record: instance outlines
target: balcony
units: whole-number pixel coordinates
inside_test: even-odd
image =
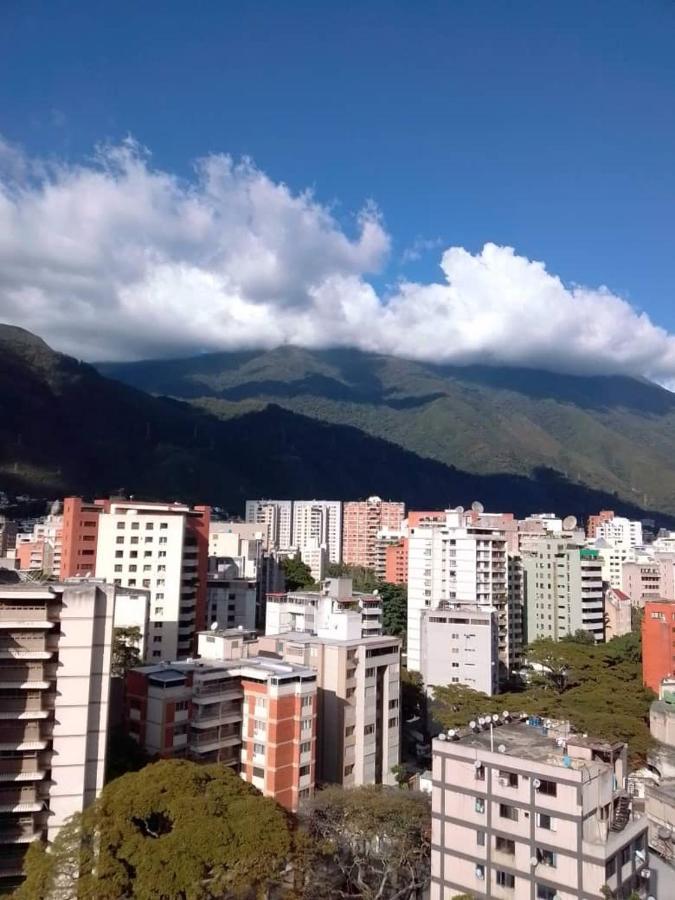
[[[38,790],[37,785],[33,784],[29,785],[19,786],[9,788],[5,787],[0,791],[0,813],[21,813],[40,812],[45,806],[45,802]]]
[[[7,725],[0,729],[0,750],[37,750],[46,748],[49,736],[47,732],[51,732],[51,723],[45,723],[47,727],[42,729],[38,723],[28,723],[23,726],[17,725]]]
[[[0,605],[0,629],[7,629],[21,630],[30,629],[50,629],[56,618],[55,613],[45,604],[36,605],[22,604],[10,604],[6,603]]]
[[[0,845],[15,844],[25,844],[30,843],[41,836],[42,833],[40,829],[36,829],[32,819],[28,822],[24,823],[19,823],[14,826],[0,826]]]
[[[242,721],[242,714],[240,709],[236,709],[229,711],[222,711],[210,713],[206,713],[193,719],[191,724],[193,729],[211,728],[223,725],[234,724]]]
[[[239,729],[228,732],[218,734],[216,728],[214,731],[201,734],[191,733],[189,740],[189,748],[192,753],[197,753],[201,754],[220,749],[236,746],[242,744],[241,735]]]
[[[40,761],[35,757],[23,757],[19,758],[0,758],[0,782],[39,781],[45,777],[45,770]]]

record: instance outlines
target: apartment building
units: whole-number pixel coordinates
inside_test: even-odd
[[[292,546],[296,548],[302,553],[303,548],[314,546],[325,546],[329,563],[339,563],[342,559],[342,502],[333,500],[308,500],[304,501],[293,501],[292,520]]]
[[[24,583],[0,586],[0,807],[4,848],[0,868],[0,893],[22,880],[23,856],[30,842],[36,839],[52,840],[69,817],[87,807],[100,792],[104,780],[115,587],[85,582],[70,584]]]
[[[241,628],[252,631],[257,626],[259,611],[259,595],[257,578],[248,578],[239,576],[244,567],[231,558],[223,558],[210,556],[208,560],[207,593],[207,606],[206,623],[209,627],[215,623],[222,628]]]
[[[312,577],[316,583],[324,580],[328,572],[329,559],[326,543],[319,544],[317,538],[313,538],[301,547],[299,551],[302,562],[309,567]]]
[[[186,757],[196,762],[209,763],[217,762],[232,767],[247,781],[291,811],[296,811],[301,801],[312,796],[316,778],[317,700],[317,674],[313,668],[258,655],[255,636],[240,629],[204,631],[198,635],[199,659],[141,667],[127,673],[127,720],[130,734],[152,755]]]
[[[63,510],[61,563],[60,578],[64,579],[77,576],[86,576],[94,573],[96,565],[96,552],[99,516],[105,509],[106,501],[100,500],[90,503],[78,497],[68,497],[64,499]]]
[[[264,550],[287,549],[293,547],[293,501],[287,500],[279,500],[259,499],[261,500],[246,500],[245,517],[247,523],[254,523],[262,527],[264,535]]]
[[[260,652],[277,655],[287,661],[312,668],[317,674],[318,709],[317,782],[338,784],[348,787],[370,784],[395,784],[392,768],[398,764],[400,757],[400,640],[390,637],[362,637],[358,614],[352,611],[334,611],[327,625],[317,633],[293,632],[266,636],[259,639]]]
[[[622,589],[631,599],[632,604],[636,607],[643,608],[648,601],[657,600],[662,596],[662,568],[657,560],[642,556],[639,560],[625,562],[622,567]]]
[[[497,693],[499,682],[498,625],[496,611],[479,606],[444,602],[438,608],[423,610],[421,622],[421,674],[427,688],[457,684],[491,695]]]
[[[626,791],[627,755],[626,744],[605,742],[570,734],[568,726],[534,718],[512,723],[506,713],[478,720],[470,727],[439,736],[433,743],[432,835],[430,900],[450,900],[460,894],[476,898],[558,900],[601,897],[605,888],[617,897],[628,897],[632,890],[645,897],[651,884],[646,817],[637,811]]]
[[[646,601],[642,623],[642,650],[643,682],[658,695],[663,678],[672,677],[675,673],[675,600]]]
[[[30,532],[17,534],[15,541],[15,556],[18,562],[18,569],[25,571],[38,571],[56,578],[60,578],[61,568],[63,517],[59,512],[52,512],[47,516],[35,523]],[[59,503],[54,503],[53,508],[59,509]]]
[[[629,596],[619,589],[608,588],[605,593],[605,640],[607,641],[631,632],[632,628],[632,604]]]
[[[290,632],[305,632],[316,633],[329,627],[335,613],[351,611],[358,619],[362,637],[382,635],[382,611],[381,600],[377,592],[369,594],[352,591],[352,578],[341,577],[327,579],[322,583],[320,591],[302,591],[271,594],[267,595],[265,630],[266,635]]]
[[[139,587],[150,591],[150,653],[153,660],[171,660],[188,656],[194,652],[194,635],[206,625],[207,611],[208,539],[210,511],[208,507],[191,507],[178,503],[169,504],[124,500],[107,500],[98,520],[98,535],[96,555],[96,576],[124,587]]]
[[[402,502],[384,501],[375,495],[363,501],[351,501],[343,504],[343,560],[345,564],[375,569],[377,564],[377,549],[378,533],[384,529],[397,530],[401,528],[405,513],[405,507]]]
[[[505,671],[511,666],[516,648],[511,646],[508,619],[507,565],[506,540],[503,532],[469,524],[470,516],[460,509],[447,511],[443,522],[433,521],[410,528],[408,548],[408,668],[421,672],[422,664],[421,629],[423,612],[427,609],[437,609],[441,603],[466,603],[497,611],[500,662]]]
[[[582,629],[591,633],[597,642],[604,641],[604,600],[601,562],[597,551],[580,546],[569,538],[546,537],[531,541],[523,554],[524,589],[527,614],[527,642],[541,638],[559,639]]]
[[[0,557],[6,556],[9,551],[14,549],[16,541],[16,537],[18,529],[17,523],[3,515],[0,515]]]
[[[597,537],[597,531],[600,526],[612,520],[616,514],[611,510],[602,510],[596,515],[590,515],[587,520],[586,533],[587,537],[592,540]]]
[[[590,545],[590,549],[596,549],[601,562],[603,582],[612,588],[623,589],[624,577],[623,567],[626,563],[635,561],[636,555],[635,550],[621,546],[615,546],[603,538],[598,538]]]
[[[236,565],[240,577],[253,580],[258,578],[264,550],[264,534],[262,529],[254,523],[218,522],[209,522],[209,533],[208,556],[222,560],[226,560]]]
[[[595,529],[595,538],[603,538],[614,546],[628,550],[633,550],[643,544],[642,523],[623,517],[613,516],[599,523]]]
[[[384,580],[393,584],[407,584],[408,574],[408,537],[403,537],[387,546],[385,552],[385,565]]]

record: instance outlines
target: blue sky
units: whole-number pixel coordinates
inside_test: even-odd
[[[129,133],[151,150],[153,166],[188,177],[194,159],[210,153],[248,154],[273,181],[284,181],[295,191],[311,186],[349,235],[356,232],[355,214],[370,197],[380,210],[393,247],[382,270],[370,279],[380,291],[401,276],[427,281],[443,279],[439,267],[441,249],[456,244],[476,254],[486,241],[509,246],[528,259],[541,260],[567,283],[607,287],[669,330],[675,330],[675,5],[665,0],[594,2],[480,2],[316,2],[92,2],[5,0],[0,6],[0,135],[32,156],[55,156],[72,162],[88,157],[97,141],[117,142]],[[417,240],[430,243],[415,261],[405,251]]]

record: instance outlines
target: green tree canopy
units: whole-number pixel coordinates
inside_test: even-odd
[[[382,586],[382,581],[378,577],[374,570],[360,566],[354,566],[344,563],[333,563],[328,566],[328,577],[350,577],[352,581],[353,590],[357,592],[372,593],[373,590],[378,589]]]
[[[256,897],[280,876],[291,851],[291,835],[286,814],[271,800],[263,797],[228,768],[218,765],[200,765],[183,760],[164,760],[108,783],[97,801],[61,831],[48,852],[41,844],[32,844],[27,857],[27,879],[14,895],[15,900],[47,900],[53,896],[57,883],[59,900],[202,900]]]
[[[398,585],[383,581],[378,588],[382,602],[383,620],[383,629],[385,634],[397,636],[405,636],[407,627],[407,585]]]
[[[341,896],[364,900],[410,900],[422,896],[430,877],[430,804],[428,795],[386,787],[379,785],[346,790],[332,786],[318,793],[304,813],[304,823],[317,848],[313,865],[308,867],[304,896],[309,900]]]
[[[112,674],[123,678],[128,670],[141,665],[140,647],[141,643],[141,632],[138,626],[115,628],[113,634],[112,659],[111,666]]]
[[[290,557],[284,558],[281,562],[281,569],[283,573],[285,581],[285,586],[287,591],[295,591],[310,587],[315,584],[310,568],[307,564],[303,562],[299,554],[294,557]]]

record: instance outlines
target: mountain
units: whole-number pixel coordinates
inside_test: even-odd
[[[511,509],[520,514],[543,508],[584,515],[610,504],[631,515],[641,515],[639,505],[619,501],[611,494],[574,483],[548,467],[535,467],[527,474],[469,472],[417,453],[353,425],[317,420],[321,402],[329,409],[362,409],[364,423],[384,410],[413,414],[438,400],[429,398],[423,367],[417,380],[393,392],[375,373],[378,366],[399,366],[399,361],[357,355],[340,357],[345,368],[337,378],[328,354],[309,354],[291,349],[271,354],[240,354],[169,363],[101,367],[156,391],[170,387],[177,394],[182,379],[196,385],[191,403],[155,396],[105,376],[93,367],[51,350],[41,339],[21,329],[0,325],[0,491],[26,491],[38,496],[57,497],[69,493],[103,495],[123,489],[139,496],[210,503],[241,515],[246,497],[262,496],[355,498],[374,494],[401,499],[420,509],[480,500],[491,508]],[[304,415],[284,407],[298,400],[317,403],[313,415]],[[193,379],[191,370],[213,381],[211,387]],[[279,399],[274,404],[265,399],[274,388]],[[675,523],[675,518],[661,516],[663,523]]]
[[[348,425],[419,455],[475,475],[535,477],[543,469],[550,469],[572,482],[615,495],[625,502],[675,515],[675,394],[647,381],[624,376],[574,376],[519,368],[435,365],[349,350],[308,351],[290,346],[266,352],[215,353],[188,359],[100,365],[101,371],[149,392],[186,399],[223,419],[275,403],[290,411],[336,425]]]

